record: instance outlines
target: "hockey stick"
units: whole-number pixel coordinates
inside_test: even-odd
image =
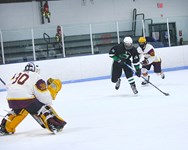
[[[0,81],[5,85],[7,84],[0,78]]]
[[[148,80],[146,79],[142,76],[139,77],[141,77],[150,84],[162,93],[166,96],[168,96],[171,94],[164,92],[161,90],[156,86]],[[127,64],[125,65],[130,68],[135,74],[136,72],[132,67]]]
[[[41,127],[46,128],[45,126],[38,116],[33,114],[34,115],[30,114],[41,126]],[[2,85],[6,86],[6,84],[3,79],[0,78],[0,81],[4,84]],[[10,121],[10,120],[9,119],[9,121]]]

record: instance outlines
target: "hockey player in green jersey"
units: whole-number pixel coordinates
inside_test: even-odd
[[[141,72],[139,59],[139,55],[136,49],[133,45],[133,41],[131,37],[125,37],[123,41],[119,44],[118,44],[111,48],[109,52],[109,56],[113,59],[112,69],[111,80],[113,83],[116,83],[115,88],[117,90],[119,89],[121,81],[122,70],[123,70],[128,81],[132,89],[134,94],[137,94],[138,92],[137,90],[135,81],[133,75],[133,71],[126,65],[132,66],[132,62],[136,70],[136,74],[139,78],[141,74]]]

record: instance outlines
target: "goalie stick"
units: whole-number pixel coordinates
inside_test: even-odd
[[[40,125],[42,128],[46,128],[42,121],[41,120],[37,115],[33,114],[34,115],[30,114]],[[6,84],[2,78],[0,78],[0,81],[4,84],[2,85],[6,86]]]
[[[164,92],[152,83],[148,80],[146,79],[141,75],[141,79],[142,78],[154,87],[166,96],[169,96],[171,94]],[[135,74],[136,72],[132,67],[127,64],[125,65],[130,68]]]

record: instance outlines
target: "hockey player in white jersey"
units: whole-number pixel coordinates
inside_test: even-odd
[[[57,93],[61,90],[62,86],[61,80],[49,78],[46,83],[39,74],[40,70],[38,66],[31,62],[25,66],[25,67],[23,71],[15,74],[7,85],[7,100],[10,108],[12,109],[3,119],[0,126],[0,135],[4,135],[11,134],[15,133],[15,129],[28,114],[30,114],[41,124],[52,132],[54,133],[62,130],[66,123],[61,117],[60,118],[50,104],[52,104],[52,100],[55,100]]]
[[[153,66],[154,72],[160,75],[163,80],[165,77],[165,76],[161,69],[161,58],[156,55],[154,48],[151,44],[147,43],[147,42],[145,37],[141,37],[138,39],[139,47],[138,46],[137,50],[140,55],[140,58],[142,66],[141,73],[142,71],[142,75],[145,77],[146,81],[145,79],[142,83],[142,85],[145,85],[149,83],[146,80],[150,81],[149,80],[150,76],[149,77],[148,72],[151,68],[151,66]]]

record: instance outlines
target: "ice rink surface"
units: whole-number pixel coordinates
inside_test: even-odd
[[[57,99],[53,102],[53,106],[59,115],[67,121],[64,131],[55,135],[51,134],[48,130],[41,128],[35,120],[30,115],[18,126],[15,134],[13,135],[0,137],[0,150],[13,150],[17,149],[22,150],[88,150],[188,150],[188,75],[188,70],[182,70],[180,71],[165,72],[166,78],[163,80],[155,74],[151,74],[150,81],[164,92],[170,93],[170,96],[166,96],[150,85],[143,87],[141,84],[142,79],[135,77],[139,93],[138,95],[134,95],[126,79],[122,77],[121,88],[117,91],[115,90],[114,85],[110,80],[110,79],[86,82],[69,84],[64,84],[62,91],[58,94]],[[1,99],[0,102],[0,114],[5,116],[6,112],[4,110],[9,110],[6,100],[6,92],[0,92]]]

